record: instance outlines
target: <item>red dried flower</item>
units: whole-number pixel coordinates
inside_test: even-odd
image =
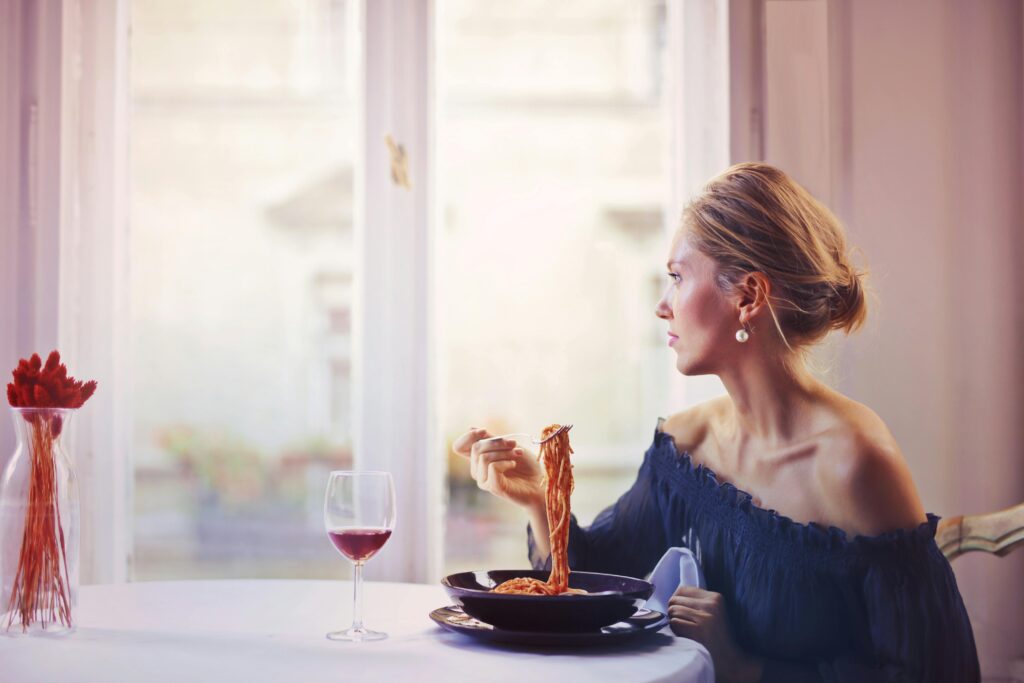
[[[66,366],[61,363],[58,351],[54,350],[48,356],[45,365],[38,354],[33,354],[29,360],[21,359],[12,373],[15,382],[7,384],[7,395],[10,406],[25,408],[79,408],[92,396],[97,387],[96,381],[81,382],[68,375]]]
[[[26,512],[18,563],[6,609],[6,624],[0,623],[0,628],[10,630],[18,620],[23,632],[40,620],[44,628],[59,621],[65,627],[72,627],[71,588],[61,511],[58,505],[58,482],[54,445],[62,430],[64,417],[53,410],[43,410],[22,415],[31,426],[29,453],[30,459]],[[7,385],[8,402],[15,408],[79,408],[96,390],[96,381],[82,383],[69,376],[57,350],[48,355],[45,366],[37,353],[27,360],[21,359],[12,374],[15,381]]]
[[[57,369],[60,364],[60,357],[58,352],[55,350],[49,354],[44,369],[45,372],[53,373]]]

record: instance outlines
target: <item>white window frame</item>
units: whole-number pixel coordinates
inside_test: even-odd
[[[387,550],[368,566],[368,576],[375,579],[428,582],[439,579],[443,554],[442,524],[444,468],[434,410],[433,368],[435,364],[433,242],[434,209],[432,128],[434,117],[433,80],[434,1],[374,0],[364,3],[363,132],[362,187],[356,193],[363,201],[357,212],[356,253],[360,261],[356,269],[354,316],[354,442],[357,467],[392,471],[398,498],[397,530]],[[393,179],[387,136],[404,149],[410,185],[407,189]],[[374,87],[385,82],[390,88]]]
[[[18,95],[0,100],[0,215],[17,219],[0,221],[0,360],[58,347],[81,373],[101,379],[101,389],[78,418],[78,454],[83,504],[83,583],[122,582],[131,577],[132,489],[129,320],[128,205],[128,48],[130,0],[63,0],[51,3],[18,0],[0,5],[0,89]],[[445,467],[435,408],[434,226],[437,222],[434,161],[435,1],[375,0],[363,3],[363,148],[356,178],[357,211],[355,248],[361,262],[356,274],[354,312],[354,436],[357,467],[392,471],[400,499],[396,533],[387,551],[369,566],[372,579],[432,582],[440,577],[442,565]],[[671,187],[666,228],[672,232],[684,200],[705,179],[737,159],[760,157],[760,81],[756,68],[763,0],[668,0],[667,11],[670,72]],[[386,135],[404,147],[411,184],[409,190],[392,182]],[[14,437],[8,420],[0,420],[0,453],[10,452]],[[676,406],[686,401],[686,385],[679,381],[671,393]],[[35,111],[29,122],[21,111]]]

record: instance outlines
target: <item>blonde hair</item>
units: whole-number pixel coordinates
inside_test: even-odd
[[[683,215],[683,228],[694,246],[718,264],[717,284],[724,292],[732,292],[745,274],[762,272],[773,285],[768,306],[776,328],[787,346],[810,344],[824,337],[832,330],[855,331],[864,323],[867,312],[863,279],[867,274],[850,264],[843,227],[835,216],[806,190],[779,169],[763,163],[743,163],[733,166],[709,182],[701,193],[688,204]]]

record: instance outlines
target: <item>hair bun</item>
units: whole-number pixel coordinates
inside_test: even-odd
[[[853,332],[863,325],[867,314],[867,309],[863,279],[865,275],[854,270],[849,265],[844,263],[841,268],[845,276],[842,282],[835,284],[830,310],[830,325],[832,329],[841,330],[847,333]]]

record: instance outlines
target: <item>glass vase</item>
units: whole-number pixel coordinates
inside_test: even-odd
[[[67,635],[75,630],[79,582],[80,508],[77,477],[62,444],[75,409],[41,408],[12,408],[17,440],[16,450],[6,465],[0,485],[0,634],[11,636],[30,635]]]

